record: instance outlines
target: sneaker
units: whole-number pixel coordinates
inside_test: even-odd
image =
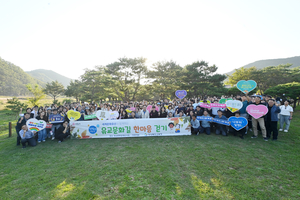
[[[242,139],[244,139],[244,137],[242,136],[238,136]]]
[[[288,130],[284,130],[284,132],[288,132]]]
[[[56,139],[54,138],[56,137],[52,137],[52,140]]]
[[[264,141],[268,141],[268,138],[265,137],[264,139],[263,137]]]
[[[26,147],[27,146],[22,146],[22,149],[25,149]]]
[[[44,139],[43,142],[46,142]]]
[[[279,129],[279,131],[283,131],[283,129]]]
[[[277,139],[272,139],[273,141],[277,141]]]
[[[41,143],[41,141],[38,141],[38,143]]]
[[[58,141],[58,143],[61,143],[61,141]]]
[[[250,128],[249,130],[252,132],[253,130]]]
[[[254,135],[250,138],[256,138],[258,137]]]

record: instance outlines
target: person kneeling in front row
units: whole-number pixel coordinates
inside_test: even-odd
[[[37,144],[36,145],[35,134],[36,132],[35,131],[33,132],[29,130],[28,129],[27,125],[25,124],[23,125],[22,126],[22,130],[20,130],[19,134],[21,138],[22,148],[26,148],[26,144],[28,141],[28,145],[32,146],[36,146]]]
[[[60,126],[56,132],[56,136],[55,137],[58,141],[58,143],[60,143],[66,138],[70,135],[68,122],[66,120],[63,124],[63,126]]]

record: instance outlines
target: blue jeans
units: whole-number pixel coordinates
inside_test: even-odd
[[[208,135],[210,135],[210,127],[200,127],[200,133],[204,133],[204,132]]]
[[[51,130],[53,133],[52,137],[55,137],[55,130],[57,130],[60,126],[60,124],[53,124]]]
[[[51,137],[50,133],[51,129],[49,128],[44,129],[46,130],[46,133],[49,139]]]
[[[44,140],[46,140],[47,134],[46,129],[44,129],[38,132],[38,141],[40,142]]]
[[[286,130],[288,131],[290,124],[290,119],[289,121],[290,116],[284,115],[280,115],[280,129],[283,129],[284,123],[286,124],[285,129]]]
[[[226,136],[227,134],[226,133],[226,129],[225,125],[222,125],[218,124],[216,130],[216,134],[220,134],[221,131],[222,135]]]

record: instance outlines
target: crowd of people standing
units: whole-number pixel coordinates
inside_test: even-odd
[[[250,138],[258,138],[258,131],[260,131],[264,140],[267,141],[272,137],[273,141],[278,139],[278,130],[277,125],[279,120],[280,124],[279,131],[288,132],[290,123],[293,116],[293,110],[288,100],[273,99],[270,95],[256,96],[249,96],[245,93],[232,98],[242,102],[243,106],[239,111],[233,113],[226,108],[220,108],[216,107],[208,108],[204,108],[199,104],[219,103],[220,99],[225,97],[206,97],[201,101],[197,98],[174,99],[172,102],[167,99],[152,101],[101,103],[93,103],[81,102],[65,103],[59,106],[54,104],[50,106],[27,108],[25,113],[20,109],[20,117],[16,125],[17,139],[17,145],[21,144],[24,149],[27,142],[30,146],[34,146],[38,143],[44,142],[48,139],[54,140],[57,139],[59,143],[70,136],[69,120],[66,115],[69,110],[79,111],[81,115],[77,121],[81,121],[85,120],[85,116],[95,114],[98,110],[109,111],[116,111],[120,114],[117,119],[134,119],[159,118],[190,117],[192,133],[198,135],[201,133],[211,134],[213,132],[227,137],[230,132],[234,135],[239,135],[242,139],[249,131],[253,131],[253,136]],[[228,126],[223,125],[206,121],[201,121],[197,120],[197,116],[208,116],[222,120],[227,120],[230,116],[243,117],[248,120],[248,126],[238,131]],[[57,123],[52,123],[52,128],[47,128],[36,133],[31,132],[26,125],[27,119],[35,118],[39,120],[43,120],[48,123],[51,114],[59,114],[65,117],[63,122]],[[265,105],[268,109],[268,113],[260,118],[256,119],[247,114],[246,107],[251,104],[260,105]],[[96,118],[87,120],[98,120]]]

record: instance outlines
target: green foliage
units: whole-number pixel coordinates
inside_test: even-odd
[[[238,95],[243,94],[235,85],[234,87],[228,88],[226,94],[228,95],[226,96],[231,96],[231,95],[235,96]],[[258,91],[256,87],[255,89],[249,92],[249,96],[250,95],[254,94]]]
[[[28,95],[29,93],[26,87],[26,84],[34,85],[35,84],[43,84],[42,82],[34,80],[31,76],[27,74],[19,67],[11,63],[0,58],[0,72],[1,70],[0,77],[0,95],[17,96],[24,95]]]
[[[76,81],[71,81],[69,86],[67,86],[67,88],[65,92],[65,95],[68,97],[74,97],[78,103],[80,97],[81,97],[84,92],[82,89],[82,82],[78,80],[74,80]]]
[[[268,89],[264,92],[267,94],[274,96],[282,97],[284,93],[287,98],[290,98],[294,100],[294,108],[296,105],[296,100],[299,96],[300,98],[300,83],[298,82],[291,82],[293,83],[280,84],[271,88]]]
[[[33,88],[30,84],[26,85],[27,89],[32,93],[33,97],[28,98],[28,101],[30,106],[34,106],[36,105],[40,106],[40,105],[39,101],[47,96],[45,94],[43,89],[44,88],[42,88],[38,85],[36,84]]]
[[[128,58],[124,57],[126,58],[121,58],[117,61],[113,63],[106,66],[105,68],[105,72],[111,77],[111,81],[108,82],[108,85],[110,88],[118,98],[124,100],[122,101],[127,101],[134,100],[141,86],[141,80],[146,77],[147,68],[145,64],[146,60],[145,58]]]
[[[63,99],[62,102],[64,102],[68,104],[70,104],[74,101],[71,99]]]
[[[153,70],[147,73],[147,77],[154,80],[152,84],[153,88],[152,92],[154,96],[158,96],[160,100],[161,99],[170,98],[174,98],[175,96],[175,91],[180,89],[180,87],[181,83],[179,78],[182,71],[182,67],[181,67],[175,62],[171,60],[172,61],[164,62],[158,62],[154,64],[153,65]]]
[[[243,67],[239,69],[236,69],[234,73],[231,75],[227,75],[228,79],[225,83],[226,85],[230,85],[232,86],[236,85],[238,81],[243,80],[253,80],[253,72],[254,74],[257,70],[256,67],[246,68]]]
[[[257,85],[257,89],[262,93],[263,93],[269,88],[275,86],[279,84],[283,84],[288,83],[292,81],[300,81],[300,69],[299,67],[293,68],[291,70],[291,64],[287,64],[285,65],[271,66],[258,70],[254,67],[248,68],[241,68],[236,70],[233,74],[228,76],[228,81],[226,81],[226,84],[235,85],[238,81],[243,80],[252,80],[256,81]]]
[[[6,108],[7,108],[17,114],[18,112],[19,114],[20,109],[21,109],[25,110],[28,106],[27,104],[23,103],[21,103],[19,99],[16,97],[11,98],[13,99],[7,99],[7,103]]]
[[[57,81],[52,81],[51,83],[47,83],[45,88],[44,90],[45,94],[49,95],[50,96],[53,98],[53,102],[55,105],[56,98],[63,94],[64,94],[65,90],[63,85]]]
[[[218,69],[215,65],[209,66],[207,62],[203,61],[198,61],[188,65],[186,65],[182,71],[181,75],[179,77],[182,84],[181,87],[185,89],[185,90],[189,90],[188,95],[188,97],[194,97],[200,95],[204,96],[207,95],[220,95],[224,92],[226,91],[223,87],[223,86],[222,82],[225,80],[226,76],[224,75],[216,74],[217,69]]]

